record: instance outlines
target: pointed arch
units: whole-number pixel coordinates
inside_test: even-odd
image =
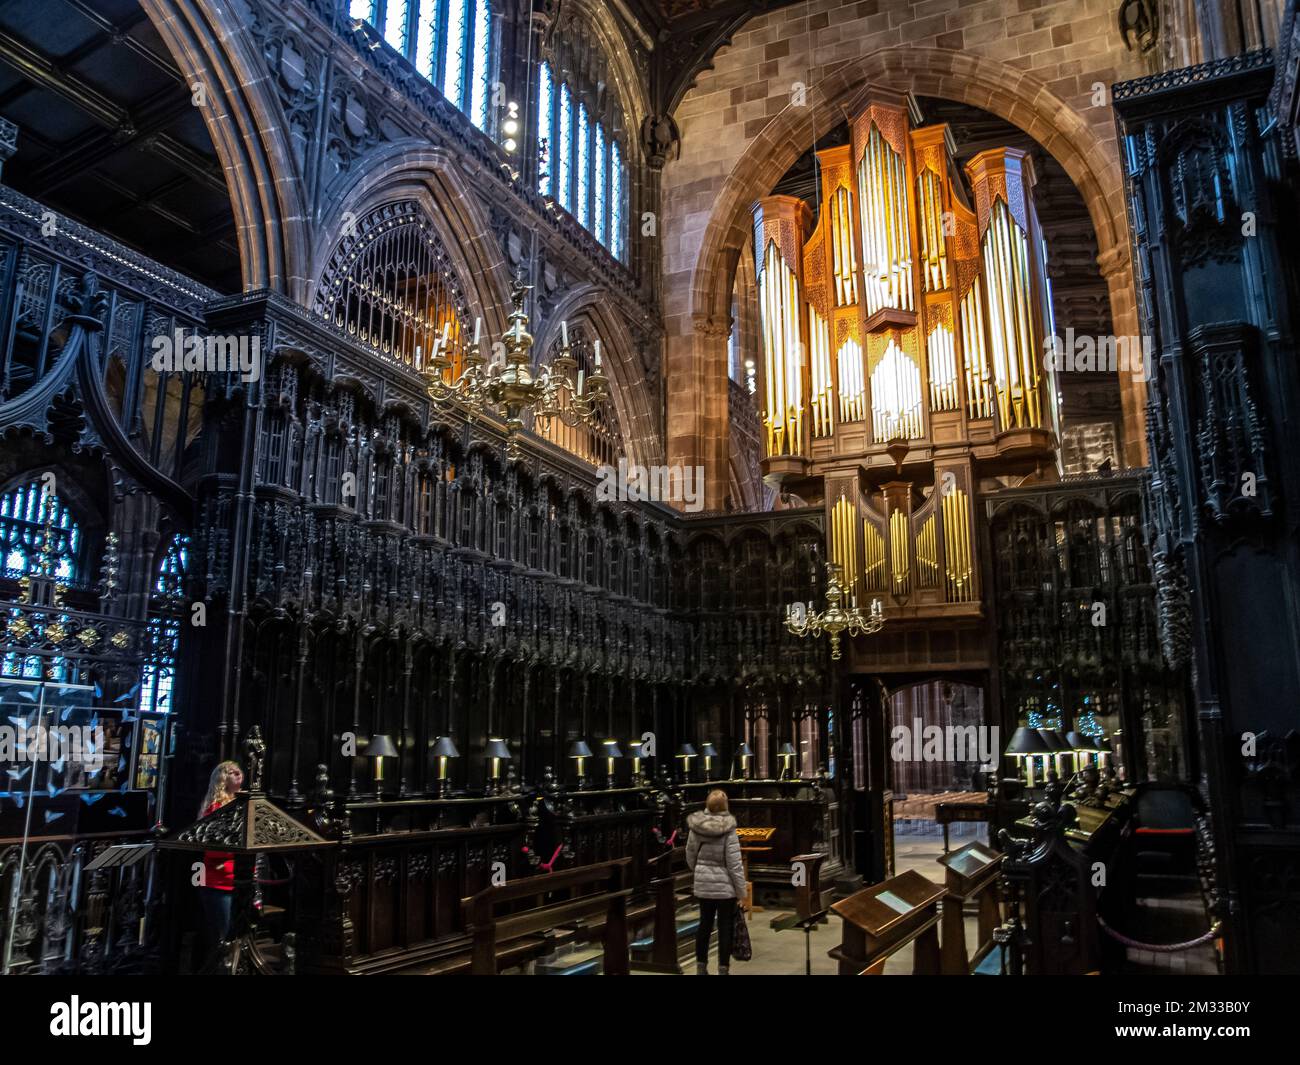
[[[203,92],[200,110],[225,174],[236,225],[244,290],[267,288],[301,301],[306,277],[309,221],[302,197],[301,181],[279,99],[252,37],[238,17],[238,9],[218,0],[139,0],[193,91]]]

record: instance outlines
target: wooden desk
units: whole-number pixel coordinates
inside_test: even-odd
[[[941,946],[942,972],[947,975],[969,975],[994,947],[993,932],[1001,923],[998,890],[998,881],[1003,855],[977,841],[938,859],[946,871],[945,887],[947,892],[942,901],[942,929]],[[976,953],[973,959],[968,956],[965,933],[964,905],[968,900],[976,902],[978,907],[978,928]]]
[[[764,854],[772,852],[773,847],[769,842],[776,833],[776,827],[738,827],[737,832],[741,845],[742,860],[746,884],[746,897],[743,904],[747,914],[763,908],[754,906],[752,882],[749,873],[749,854]]]
[[[828,953],[839,962],[839,975],[881,975],[889,956],[914,942],[914,975],[935,975],[942,971],[938,927],[940,918],[938,906],[947,892],[912,869],[896,877],[861,891],[834,904],[830,910],[843,920],[841,945]]]
[[[942,826],[943,836],[943,850],[946,855],[950,851],[949,828],[951,823],[988,822],[990,809],[987,799],[980,801],[964,801],[944,802],[937,804],[935,820]]]

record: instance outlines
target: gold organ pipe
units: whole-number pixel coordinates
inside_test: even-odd
[[[837,353],[840,402],[840,417],[842,422],[859,421],[865,417],[865,386],[861,345],[851,337],[847,337]]]
[[[909,546],[909,533],[907,515],[900,509],[895,509],[890,515],[890,558],[894,595],[902,595],[908,593],[910,589],[909,564],[908,554]]]
[[[965,602],[973,599],[973,585],[971,579],[973,564],[971,541],[971,521],[969,499],[961,488],[954,488],[942,496],[942,506],[946,560],[947,598],[949,602]]]
[[[839,185],[833,198],[830,225],[832,241],[832,259],[835,282],[836,304],[840,308],[857,304],[857,273],[856,252],[852,236],[852,220],[851,193],[847,187]]]
[[[921,236],[921,256],[924,264],[923,275],[925,291],[939,291],[948,288],[948,260],[943,220],[942,188],[939,176],[927,166],[917,178],[918,198],[918,210],[922,217]]]
[[[860,573],[857,562],[856,539],[857,520],[855,507],[849,499],[841,497],[832,508],[832,557],[841,566],[845,590],[851,595],[856,595],[860,578]]]
[[[827,323],[818,312],[816,307],[810,303],[808,307],[809,315],[810,364],[811,380],[811,410],[813,435],[820,438],[831,435],[834,429],[833,406],[833,386],[829,345],[829,331]]]
[[[764,342],[767,409],[765,415],[767,455],[802,455],[803,406],[802,401],[802,350],[799,318],[800,296],[797,277],[782,257],[774,239],[770,240],[765,254],[762,274],[759,280],[760,302]]]
[[[785,283],[785,296],[782,319],[785,329],[784,343],[785,359],[787,416],[790,426],[788,446],[790,454],[802,454],[803,405],[802,400],[802,346],[800,338],[800,293],[797,279],[793,271],[786,265],[783,279]]]
[[[885,556],[885,545],[884,538],[876,524],[869,518],[863,522],[864,540],[864,587],[867,592],[886,592]]]
[[[938,323],[927,338],[927,351],[929,362],[931,402],[932,410],[958,410],[958,396],[955,341],[952,333],[944,323]]]
[[[980,282],[977,277],[961,303],[960,314],[967,386],[968,413],[971,418],[985,418],[993,416],[993,407],[990,374],[985,338],[984,317]]]
[[[1041,404],[1038,385],[1040,380],[1030,304],[1029,254],[1027,237],[1011,215],[1004,200],[995,200],[984,242],[985,271],[990,283],[989,311],[994,384],[1003,428],[1041,427]]]
[[[917,364],[891,339],[885,354],[871,373],[871,386],[873,410],[873,434],[877,442],[885,442],[896,437],[912,439],[921,436],[921,375]]]
[[[916,551],[918,566],[918,587],[932,588],[937,586],[939,566],[935,526],[935,515],[932,513],[923,524],[921,530],[916,539]]]
[[[910,228],[905,161],[885,140],[878,127],[873,124],[858,170],[858,178],[864,260],[863,265],[868,316],[886,307],[909,310],[914,308],[911,274]]]

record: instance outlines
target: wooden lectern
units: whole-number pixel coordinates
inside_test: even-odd
[[[833,905],[830,911],[843,919],[842,944],[828,953],[839,961],[839,975],[881,975],[888,958],[910,943],[915,943],[913,975],[934,975],[940,973],[939,920],[938,904],[947,891],[913,870],[904,873],[859,892]]]
[[[1003,856],[980,842],[973,842],[956,851],[945,854],[937,860],[946,868],[946,895],[943,900],[942,968],[944,975],[968,975],[994,947],[993,931],[1001,923],[998,881]],[[967,953],[963,910],[967,900],[974,900],[978,908],[978,933],[976,954],[972,962]]]

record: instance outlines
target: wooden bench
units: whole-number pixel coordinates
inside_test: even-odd
[[[679,961],[678,898],[683,891],[689,891],[693,876],[686,864],[686,847],[675,847],[646,862],[651,876],[649,887],[654,909],[653,942],[650,961],[638,963],[638,968],[656,972],[679,974],[681,970]]]
[[[592,918],[601,918],[605,975],[627,975],[629,971],[628,917],[627,900],[632,891],[624,885],[632,859],[623,858],[542,875],[524,878],[487,888],[461,901],[467,928],[472,940],[470,973],[474,975],[496,975],[501,952],[498,945],[532,936],[562,926]],[[540,904],[520,912],[497,915],[498,907],[531,899],[541,899]],[[547,896],[566,891],[572,896],[561,901],[547,901]],[[585,889],[595,889],[574,896]]]

